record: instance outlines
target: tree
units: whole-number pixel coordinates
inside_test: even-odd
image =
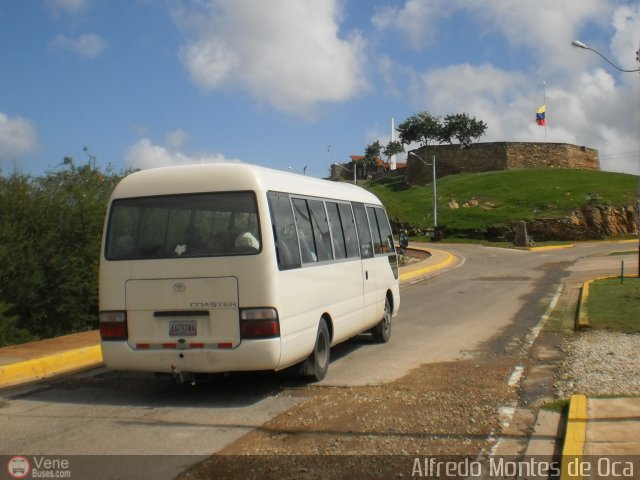
[[[377,161],[380,157],[382,149],[381,143],[377,140],[366,147],[364,156],[363,163],[364,170],[366,175],[370,168],[374,167],[375,168]]]
[[[389,159],[394,155],[404,152],[403,144],[399,141],[393,140],[386,145],[383,150],[383,154]]]
[[[424,111],[410,117],[398,126],[399,137],[402,144],[410,144],[416,142],[425,147],[438,140],[441,136],[442,127],[439,118],[426,111]]]
[[[31,341],[36,339],[25,330],[18,327],[19,319],[17,316],[8,314],[11,308],[7,303],[0,302],[0,347],[3,347]]]
[[[45,338],[95,328],[97,323],[98,301],[98,268],[101,236],[108,199],[115,185],[125,173],[104,172],[92,165],[76,166],[72,158],[65,158],[61,168],[36,178],[15,173],[7,178],[0,176],[0,304],[6,304],[3,313],[6,337],[17,338],[23,331],[36,338]]]
[[[438,139],[441,143],[447,142],[453,145],[453,139],[457,139],[460,144],[468,147],[474,140],[476,140],[486,132],[487,128],[487,124],[475,118],[470,118],[466,113],[456,114],[447,115],[443,121]]]

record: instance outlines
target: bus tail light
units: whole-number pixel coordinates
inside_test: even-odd
[[[280,336],[279,321],[277,311],[273,308],[248,308],[240,310],[240,323],[241,337],[245,339],[272,338]]]
[[[127,319],[125,311],[104,311],[99,313],[99,320],[100,336],[103,341],[120,341],[128,339]]]

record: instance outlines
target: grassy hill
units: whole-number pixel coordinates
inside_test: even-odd
[[[438,223],[450,230],[484,229],[508,224],[514,221],[544,218],[556,218],[569,216],[573,210],[588,204],[587,196],[597,194],[599,204],[617,206],[632,205],[636,203],[637,176],[627,174],[582,170],[550,169],[496,171],[474,174],[464,174],[444,177],[437,180]],[[404,176],[393,177],[385,177],[369,182],[365,187],[377,195],[384,203],[392,220],[421,227],[431,227],[433,223],[433,185],[409,186],[404,183]],[[449,203],[454,198],[461,208],[451,209]],[[464,203],[475,200],[478,206],[464,207]]]

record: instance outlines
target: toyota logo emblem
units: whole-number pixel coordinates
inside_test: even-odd
[[[186,290],[186,286],[182,283],[180,282],[173,284],[173,289],[176,293],[180,293],[185,291]]]

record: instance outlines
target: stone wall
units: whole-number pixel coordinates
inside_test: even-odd
[[[464,148],[459,145],[436,145],[417,149],[413,151],[422,161],[412,155],[408,155],[406,171],[407,182],[411,184],[424,184],[432,182],[432,157],[436,155],[436,174],[437,178],[460,173],[475,173],[488,171],[527,168],[559,168],[600,170],[598,151],[593,149],[569,144],[554,143],[494,142],[492,143],[477,143]]]

